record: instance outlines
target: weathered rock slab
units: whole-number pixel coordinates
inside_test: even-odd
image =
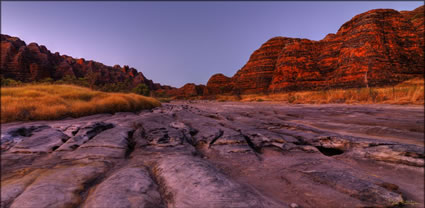
[[[423,128],[424,106],[355,105],[284,105],[277,103],[196,102],[174,102],[149,111],[134,113],[101,114],[74,119],[2,124],[1,148],[1,206],[6,208],[37,207],[246,207],[367,207],[386,207],[407,205],[424,206],[424,163]],[[379,128],[379,133],[368,131]]]
[[[83,207],[92,208],[116,207],[123,208],[141,208],[164,207],[157,186],[150,176],[148,171],[143,167],[126,167],[121,169],[106,179],[98,186],[94,190],[88,197]]]

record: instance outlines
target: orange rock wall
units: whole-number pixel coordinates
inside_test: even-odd
[[[273,93],[296,90],[314,90],[332,88],[346,88],[370,86],[378,86],[394,84],[416,76],[424,76],[424,6],[411,11],[404,11],[400,12],[390,9],[376,9],[357,15],[341,26],[336,34],[328,34],[323,40],[315,41],[304,39],[277,37],[270,39],[252,54],[246,65],[241,68],[234,76],[229,78],[219,74],[212,76],[206,86],[205,95],[224,94],[228,93],[235,94],[246,93]]]

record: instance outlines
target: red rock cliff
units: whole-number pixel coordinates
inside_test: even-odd
[[[379,86],[397,83],[416,76],[423,76],[424,72],[424,7],[422,6],[414,10],[400,12],[390,9],[376,9],[357,15],[341,26],[337,33],[327,35],[323,40],[315,41],[303,39],[276,37],[269,40],[253,53],[247,63],[231,79],[219,74],[211,77],[206,86],[204,95],[210,95],[228,93],[271,93],[295,90],[311,90],[329,88],[343,88],[373,86]]]
[[[77,59],[57,53],[52,53],[44,46],[33,43],[27,44],[19,38],[1,34],[1,59],[0,68],[1,75],[5,78],[10,78],[25,82],[38,81],[46,78],[50,78],[57,80],[64,78],[65,76],[69,76],[78,78],[87,77],[95,78],[96,85],[102,85],[110,83],[125,82],[130,82],[134,87],[140,83],[144,83],[152,90],[163,89],[161,88],[169,89],[170,87],[166,86],[162,86],[148,79],[140,72],[126,65],[122,67],[118,65],[111,67],[98,62],[82,59],[84,58]]]

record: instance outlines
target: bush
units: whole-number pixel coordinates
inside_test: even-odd
[[[146,96],[149,96],[150,92],[149,88],[145,84],[141,83],[140,84],[136,86],[136,87],[132,89],[132,92],[138,94]]]
[[[369,97],[373,100],[371,101],[376,102],[378,96],[378,92],[372,88],[369,88]]]
[[[1,86],[4,87],[9,87],[18,86],[22,85],[22,82],[18,81],[8,78],[4,79],[6,78],[1,78]]]
[[[48,77],[49,78],[45,78],[41,80],[40,79],[40,83],[46,84],[50,84],[54,82],[54,80],[52,78]]]
[[[289,94],[288,97],[288,102],[290,103],[294,103],[296,99],[296,98],[293,94]]]

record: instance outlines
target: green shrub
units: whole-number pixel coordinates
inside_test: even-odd
[[[375,102],[378,95],[378,92],[372,88],[369,88],[369,95],[373,102]]]
[[[6,78],[1,78],[1,86],[4,87],[9,86],[13,87],[14,86],[18,86],[22,85],[22,82],[18,81],[8,78],[4,79]]]
[[[294,103],[296,99],[296,98],[293,94],[289,94],[288,97],[288,102],[290,103]]]
[[[136,86],[136,87],[132,89],[132,92],[138,94],[146,96],[149,96],[150,92],[150,91],[147,85],[146,85],[142,83],[140,83],[140,84]]]
[[[47,84],[52,84],[54,81],[52,78],[48,77],[46,78],[45,78],[39,81],[40,83]]]

